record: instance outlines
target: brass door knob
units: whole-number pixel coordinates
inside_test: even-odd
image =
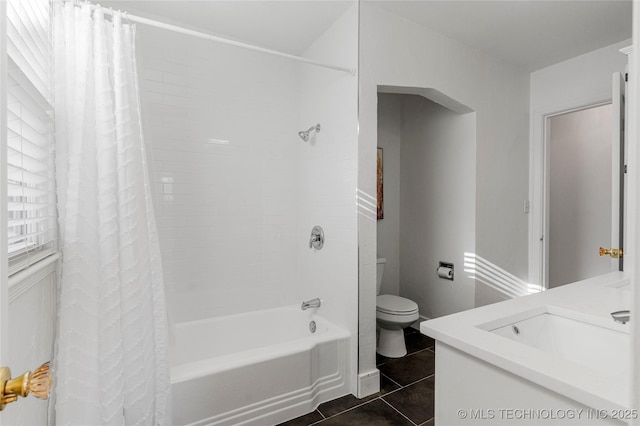
[[[50,363],[48,362],[42,365],[32,372],[27,372],[17,378],[11,379],[11,373],[9,368],[5,367],[0,367],[0,412],[8,404],[16,401],[19,397],[25,397],[31,394],[37,398],[44,399],[48,398],[52,382],[50,367]]]
[[[606,249],[600,246],[599,251],[599,256],[610,255],[610,257],[615,259],[623,257],[623,250],[622,248],[618,249]]]

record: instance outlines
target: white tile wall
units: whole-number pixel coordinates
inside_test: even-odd
[[[138,48],[145,137],[150,148],[154,186],[154,194],[170,313],[173,321],[182,321],[276,306],[293,302],[295,295],[295,242],[296,198],[295,185],[298,168],[295,161],[296,148],[300,142],[297,136],[297,64],[165,31],[141,27],[138,31]]]
[[[306,65],[172,33],[140,26],[138,30],[138,49],[145,137],[150,151],[155,200],[170,316],[176,322],[298,303],[305,298],[322,297],[324,315],[357,335],[357,244],[355,198],[357,159],[357,78],[347,74]],[[357,61],[357,7],[339,20],[304,55],[355,68]],[[320,253],[308,250],[309,230],[317,224],[324,226],[328,242]],[[302,142],[296,133],[320,122],[323,128],[311,144]],[[211,139],[229,142],[211,143]]]

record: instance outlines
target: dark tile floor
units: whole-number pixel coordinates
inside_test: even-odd
[[[409,328],[404,331],[408,354],[404,358],[392,359],[377,355],[377,366],[381,373],[381,392],[359,400],[351,394],[322,404],[313,412],[282,424],[278,426],[307,426],[311,425],[332,426],[356,426],[360,425],[373,426],[432,426],[434,413],[434,393],[435,351],[434,340],[421,334],[416,329]]]

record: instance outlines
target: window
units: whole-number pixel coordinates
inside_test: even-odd
[[[53,118],[51,23],[51,8],[49,0],[7,0],[7,159],[8,163],[7,190],[9,275],[19,271],[51,254],[56,249],[56,218],[53,143],[54,129]]]

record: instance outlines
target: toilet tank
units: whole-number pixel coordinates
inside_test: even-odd
[[[384,270],[384,266],[386,262],[386,258],[377,258],[377,274],[376,276],[377,280],[376,295],[380,294],[380,292],[382,281]]]

